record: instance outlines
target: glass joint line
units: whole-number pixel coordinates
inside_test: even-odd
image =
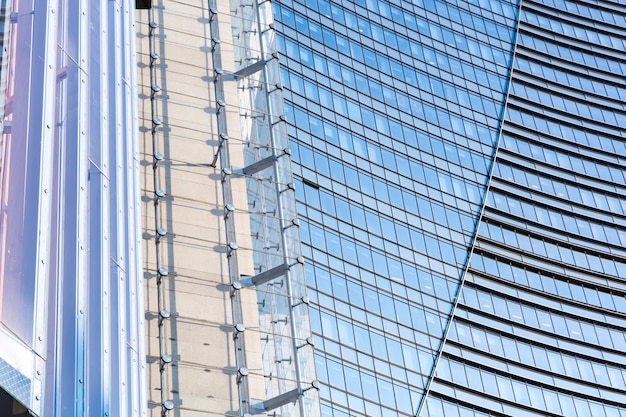
[[[470,242],[468,250],[468,254],[461,272],[461,276],[453,299],[453,303],[445,325],[443,335],[436,351],[432,367],[430,373],[427,378],[426,386],[415,413],[415,417],[419,417],[425,405],[433,383],[439,361],[442,355],[455,314],[458,307],[459,300],[469,268],[471,258],[478,236],[479,228],[486,208],[487,200],[493,176],[494,169],[499,149],[510,92],[510,88],[512,83],[514,63],[516,52],[522,8],[524,0],[518,0],[517,9],[517,16],[513,33],[512,46],[507,81],[505,88],[505,96],[502,105],[498,125],[497,133],[490,162],[484,194],[475,225],[475,229]]]

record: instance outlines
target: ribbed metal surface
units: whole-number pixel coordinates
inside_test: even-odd
[[[13,352],[2,351],[2,358],[21,373],[31,383],[29,396],[17,398],[37,415],[140,415],[145,413],[143,337],[143,308],[139,257],[137,125],[135,67],[134,1],[115,2],[76,0],[37,1],[15,0],[11,4],[10,35],[7,45],[6,106],[2,153],[2,201],[0,231],[0,320],[7,330],[1,334],[10,339]],[[17,395],[10,387],[5,386],[9,393]]]

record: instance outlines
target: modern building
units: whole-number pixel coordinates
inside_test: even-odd
[[[296,178],[312,318],[323,415],[333,416],[612,415],[624,415],[624,242],[624,91],[625,58],[624,5],[617,2],[534,1],[312,2],[282,1],[276,8],[277,29],[285,61],[281,63]]]
[[[467,416],[626,415],[624,353],[625,204],[624,195],[626,34],[623,3],[611,1],[436,1],[395,2],[282,1],[275,6],[287,110],[308,283],[323,416]]]
[[[0,268],[0,406],[37,415],[364,417],[393,416],[626,416],[626,40],[626,5],[617,0],[343,0],[115,1],[2,0],[2,117]]]
[[[626,87],[623,82],[626,68],[625,6],[623,2],[523,1],[520,6],[511,76],[496,149],[496,156],[470,258],[463,276],[462,289],[446,333],[445,344],[439,355],[436,373],[431,379],[421,416],[469,414],[526,416],[551,415],[576,416],[593,415],[618,416],[625,415],[625,303],[626,251],[624,180]]]

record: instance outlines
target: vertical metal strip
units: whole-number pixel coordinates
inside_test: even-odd
[[[126,219],[126,200],[124,190],[126,186],[125,165],[125,140],[120,122],[123,118],[122,96],[121,91],[123,61],[121,48],[122,28],[122,15],[119,2],[109,3],[110,12],[113,23],[113,50],[110,56],[114,56],[115,67],[114,80],[112,91],[114,99],[115,107],[113,118],[109,123],[115,134],[116,187],[117,195],[117,211],[116,215],[118,219],[116,234],[118,249],[115,267],[118,271],[118,315],[120,326],[120,332],[118,340],[119,357],[120,393],[119,407],[121,413],[129,413],[129,375],[133,372],[128,363],[129,355],[129,341],[130,327],[134,326],[129,317],[130,287],[128,274],[124,266],[128,253],[126,245],[126,227],[124,219]]]
[[[50,232],[52,228],[52,203],[51,198],[54,174],[54,151],[56,91],[57,46],[58,28],[58,13],[63,11],[57,9],[55,0],[48,0],[46,7],[46,27],[45,54],[44,59],[43,102],[40,157],[39,178],[40,184],[38,208],[38,227],[36,279],[34,314],[34,348],[39,355],[44,356],[47,344],[45,326],[48,287],[50,278]],[[39,386],[31,390],[31,407],[35,413],[41,412],[41,381],[38,381]]]
[[[99,41],[100,48],[99,59],[100,69],[89,68],[90,74],[99,71],[101,93],[100,98],[100,126],[101,140],[100,144],[101,164],[98,168],[102,171],[101,228],[100,232],[102,237],[101,248],[101,312],[101,335],[102,339],[101,354],[102,378],[103,382],[100,388],[101,396],[102,412],[107,414],[110,410],[110,404],[111,390],[116,389],[111,383],[111,367],[115,365],[111,363],[111,279],[111,247],[110,240],[115,237],[110,235],[111,229],[111,223],[110,200],[112,191],[110,181],[110,149],[111,133],[109,127],[109,114],[111,77],[108,72],[109,68],[109,47],[111,34],[106,35],[109,22],[108,15],[108,10],[106,6],[101,5],[100,12],[100,26]]]
[[[89,288],[89,253],[87,249],[89,244],[89,221],[90,217],[88,201],[89,153],[89,143],[87,134],[89,101],[87,82],[88,74],[84,67],[88,57],[89,37],[89,26],[87,16],[88,0],[79,0],[79,11],[71,10],[68,6],[67,13],[64,17],[68,19],[70,13],[78,13],[78,29],[79,33],[78,50],[79,67],[78,72],[78,124],[77,129],[79,136],[77,143],[77,153],[78,157],[77,166],[78,181],[79,185],[77,215],[73,221],[77,221],[77,241],[78,245],[77,252],[76,298],[77,304],[76,319],[76,345],[77,373],[75,381],[76,397],[76,414],[84,414],[86,409],[86,397],[85,380],[87,363],[86,346],[87,321],[86,316],[87,301]]]
[[[55,338],[54,361],[54,366],[46,366],[47,370],[54,374],[54,382],[51,384],[46,383],[46,387],[51,387],[54,392],[46,392],[45,395],[54,397],[51,399],[46,399],[45,404],[52,404],[53,413],[60,415],[63,408],[62,396],[65,390],[74,389],[74,386],[64,387],[63,382],[62,364],[65,345],[63,338],[66,324],[63,320],[63,313],[64,291],[67,284],[72,278],[69,274],[65,274],[65,263],[63,259],[65,252],[69,252],[63,243],[69,234],[63,228],[64,216],[60,213],[56,220],[59,233],[57,238],[59,262],[57,262],[56,275],[57,287],[55,293],[55,318],[57,322],[49,325],[54,326],[53,333]],[[66,174],[68,170],[66,158],[65,144],[59,143],[59,169],[57,173],[59,186],[58,193],[59,196],[66,195],[68,186],[66,179]],[[59,201],[59,213],[65,211],[65,204]],[[77,239],[78,235],[73,237]],[[50,379],[50,375],[46,378]]]
[[[47,34],[44,61],[45,66],[43,83],[44,93],[42,128],[40,167],[40,187],[38,228],[39,232],[37,244],[37,266],[36,271],[37,277],[36,302],[36,327],[35,348],[38,353],[42,354],[45,350],[43,327],[45,308],[45,290],[47,285],[50,241],[51,219],[51,204],[50,193],[53,183],[54,127],[55,119],[56,83],[57,42],[58,18],[56,14],[58,10],[52,4],[54,0],[49,0],[47,9],[48,15],[46,19]]]
[[[134,1],[128,0],[122,3],[122,32],[121,37],[123,72],[120,82],[123,96],[121,110],[121,119],[117,121],[120,126],[120,136],[124,138],[126,180],[123,187],[127,210],[125,218],[128,223],[124,231],[128,247],[128,258],[125,263],[128,282],[131,289],[130,322],[134,324],[130,330],[132,350],[131,377],[130,386],[132,403],[131,408],[132,416],[147,415],[147,405],[145,379],[145,346],[143,288],[141,237],[141,205],[140,201],[139,156],[137,91],[136,72],[137,64]]]

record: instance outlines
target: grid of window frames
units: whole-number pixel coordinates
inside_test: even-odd
[[[389,2],[381,0],[331,1],[324,0],[286,0],[274,5],[292,153],[311,307],[312,327],[316,336],[317,366],[324,416],[413,416],[421,400],[450,314],[484,194],[509,77],[513,39],[518,12],[517,1],[437,1]]]
[[[626,371],[626,198],[626,89],[623,81],[626,74],[626,4],[618,1],[525,0],[522,6],[511,88],[498,154],[482,220],[459,303],[422,416],[610,416],[625,417]]]

